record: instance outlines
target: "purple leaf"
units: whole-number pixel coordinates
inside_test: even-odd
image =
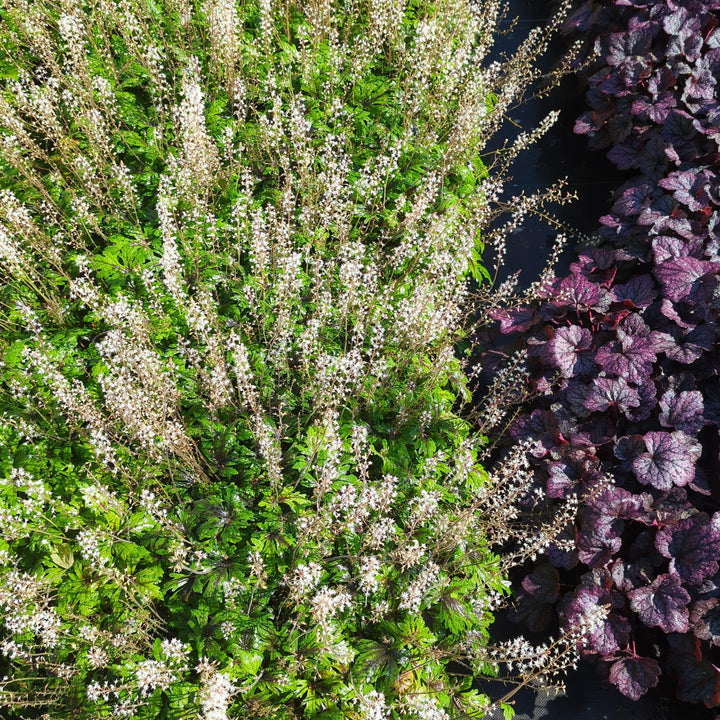
[[[697,514],[697,510],[693,506],[687,499],[687,492],[684,487],[674,487],[669,491],[653,498],[653,508],[655,512],[657,523],[662,525],[666,523],[671,524],[692,517]]]
[[[681,701],[698,704],[702,703],[709,707],[714,707],[720,704],[720,673],[705,656],[701,647],[699,638],[689,635],[672,635],[667,638],[671,649],[670,662],[677,672],[679,677],[678,697]]]
[[[693,604],[690,614],[690,625],[696,637],[702,640],[708,641],[715,645],[720,646],[720,599],[716,597],[697,601]]]
[[[635,458],[633,462],[633,469],[638,480],[643,484],[649,484],[660,490],[669,490],[673,485],[684,486],[693,480],[695,473],[694,463],[701,456],[701,446],[690,437],[681,431],[671,433],[665,432],[650,432],[645,434],[643,438],[647,450]]]
[[[563,33],[568,34],[574,30],[585,31],[592,27],[601,11],[601,7],[597,6],[593,0],[586,0],[581,6],[576,9],[567,17],[563,23],[562,28]]]
[[[654,546],[655,530],[643,530],[629,543],[623,548],[623,552],[629,562],[629,567],[636,566],[643,568],[650,566],[651,572],[640,573],[634,586],[644,585],[649,582],[654,575],[656,570],[662,566],[666,566],[667,562],[657,551]]]
[[[644,274],[635,276],[625,284],[616,285],[612,290],[615,300],[623,303],[627,306],[631,306],[637,308],[643,308],[649,306],[655,299],[657,295],[654,282],[651,276],[647,274]]]
[[[593,632],[589,638],[589,648],[601,655],[606,656],[614,653],[622,649],[629,641],[631,626],[626,617],[614,612],[610,612],[601,625]]]
[[[548,563],[543,563],[535,568],[532,573],[526,576],[521,583],[523,590],[520,594],[517,604],[510,614],[512,620],[518,622],[524,621],[532,632],[539,632],[544,630],[552,619],[555,613],[553,605],[558,600],[559,584],[559,576],[557,570]]]
[[[690,105],[693,101],[702,103],[705,102],[709,103],[714,99],[716,82],[714,74],[708,67],[702,67],[699,62],[686,80],[684,91],[682,95],[682,99],[686,104]]]
[[[648,179],[656,179],[661,177],[665,174],[668,164],[668,157],[675,154],[671,148],[668,148],[660,135],[654,133],[645,144],[640,154],[638,164],[640,169]],[[672,111],[667,113],[666,120],[670,117]]]
[[[629,186],[615,202],[612,207],[612,211],[617,214],[632,217],[639,215],[642,210],[649,204],[649,198],[652,187],[649,183],[646,183]]]
[[[663,193],[662,195],[654,197],[652,204],[641,212],[637,219],[639,225],[651,228],[654,234],[660,234],[660,228],[676,210],[678,206],[677,202],[669,194]]]
[[[659,401],[660,412],[659,421],[664,426],[681,430],[689,435],[695,435],[704,426],[705,422],[703,415],[704,407],[702,393],[696,390],[677,393],[673,390],[668,390]]]
[[[611,683],[616,686],[621,693],[633,700],[637,700],[641,697],[651,688],[657,686],[660,674],[660,667],[654,659],[643,657],[625,657],[614,662],[611,667],[609,677]]]
[[[639,154],[637,150],[627,143],[618,143],[611,148],[607,154],[607,158],[616,165],[619,170],[627,170],[638,167],[638,162]],[[639,209],[634,214],[639,214]]]
[[[690,114],[676,109],[669,113],[662,127],[662,139],[666,154],[669,159],[677,163],[695,160],[700,154],[695,140],[700,127]]]
[[[698,592],[702,598],[706,599],[711,597],[720,598],[720,573],[716,573],[713,577],[705,580],[698,589]]]
[[[700,34],[700,23],[697,17],[691,16],[685,8],[679,8],[674,12],[663,19],[663,26],[670,37],[666,51],[668,56],[678,56],[683,57],[692,62],[699,57],[702,46],[702,38]]]
[[[675,85],[676,79],[669,68],[665,64],[656,68],[652,76],[648,81],[647,85],[647,89],[654,101],[657,101],[666,96],[673,97],[672,93],[667,92]]]
[[[638,385],[647,382],[651,374],[652,366],[656,359],[656,355],[649,329],[637,314],[631,313],[617,329],[617,341],[603,346],[598,349],[595,360],[600,367],[626,381]]]
[[[616,432],[616,424],[611,417],[605,414],[594,417],[592,423],[586,423],[574,433],[570,439],[573,446],[586,448],[591,452],[596,452],[599,447],[612,441]],[[582,479],[586,481],[589,475],[585,474]],[[585,414],[589,415],[588,411],[585,408]]]
[[[551,411],[537,409],[532,411],[530,415],[521,416],[517,418],[510,429],[511,436],[517,441],[529,440],[533,443],[530,452],[535,457],[544,457],[549,451],[557,446],[562,441],[559,436],[559,430],[555,416]]]
[[[650,510],[653,497],[647,493],[632,493],[625,489],[614,485],[605,487],[588,501],[588,505],[597,513],[611,518],[639,521],[650,524]]]
[[[577,488],[578,482],[577,474],[565,462],[553,462],[549,467],[549,471],[548,478],[546,482],[546,490],[548,497],[564,499]]]
[[[590,111],[586,111],[579,116],[576,120],[572,131],[576,134],[586,134],[595,133],[602,125],[605,118],[603,118],[596,112]]]
[[[631,609],[636,612],[644,623],[651,627],[659,627],[665,632],[687,632],[688,627],[689,613],[687,606],[690,600],[690,596],[682,586],[679,579],[676,575],[664,574],[658,576],[650,585],[633,590],[627,593],[630,603]]]
[[[576,541],[578,556],[580,561],[592,568],[604,566],[614,554],[618,552],[622,545],[622,533],[624,526],[623,521],[594,511],[586,507],[578,524],[578,529]]]
[[[697,466],[696,469],[695,477],[688,485],[689,488],[702,495],[708,496],[712,496],[712,489],[707,474],[702,467]]]
[[[652,243],[655,264],[659,265],[669,260],[673,260],[681,257],[694,256],[699,255],[702,250],[700,242],[691,243],[674,236],[665,236],[661,235],[653,238]]]
[[[548,563],[544,563],[539,565],[528,575],[523,579],[522,584],[523,590],[541,602],[548,603],[555,603],[558,598],[559,588],[559,576],[557,570]]]
[[[709,327],[701,325],[682,335],[673,348],[666,352],[667,357],[678,362],[689,364],[701,357],[703,353],[712,350],[715,340],[715,332]]]
[[[594,379],[588,391],[583,405],[589,410],[597,412],[604,412],[610,407],[615,407],[624,412],[633,407],[640,406],[640,398],[637,390],[630,387],[623,377],[616,379],[604,377],[599,377]]]
[[[654,567],[648,558],[641,558],[636,562],[625,562],[621,559],[617,559],[612,562],[609,567],[611,578],[617,589],[624,593],[646,583],[651,576],[654,575]]]
[[[694,34],[699,34],[700,27],[696,18],[692,16],[686,8],[678,7],[671,13],[665,16],[662,21],[664,31],[671,37],[682,36]]]
[[[679,311],[680,307],[672,302],[666,296],[661,300],[660,307],[660,312],[663,315],[681,328],[686,329],[691,329],[695,327],[697,323],[691,322],[686,322],[681,315]]]
[[[640,120],[649,120],[657,124],[662,124],[669,113],[673,108],[677,107],[677,101],[673,94],[668,92],[663,92],[651,102],[649,98],[642,96],[633,102],[633,114]],[[648,83],[648,89],[650,89],[651,80]]]
[[[570,378],[590,372],[594,364],[592,359],[585,353],[592,345],[592,337],[589,331],[576,325],[557,329],[554,336],[547,344],[547,355],[551,364],[559,369],[563,377]]]
[[[562,279],[558,288],[558,301],[583,310],[590,308],[603,312],[608,308],[609,298],[607,292],[597,284],[590,281],[582,274],[574,273]]]
[[[658,182],[661,187],[673,191],[673,197],[681,203],[689,207],[690,211],[697,211],[703,209],[709,201],[709,197],[705,189],[709,183],[709,173],[690,170],[685,170],[670,173]]]
[[[606,618],[585,637],[585,651],[606,655],[610,655],[617,652],[627,644],[630,632],[630,625],[626,618],[616,613],[610,612]],[[571,599],[566,602],[563,613],[567,625],[576,626],[582,623],[585,618],[599,606],[611,605],[611,593],[606,588],[599,585],[592,585],[579,588]]]
[[[702,278],[708,271],[708,267],[714,264],[691,257],[682,257],[669,260],[656,267],[654,271],[667,297],[675,303],[696,293]]]
[[[671,559],[669,570],[691,585],[700,585],[704,579],[714,575],[718,570],[718,555],[720,551],[720,535],[715,531],[706,515],[703,513],[681,520],[674,524],[661,527],[656,536],[655,546],[663,556]]]
[[[640,399],[640,403],[638,407],[630,407],[626,412],[628,419],[634,422],[641,422],[649,418],[657,404],[656,399],[656,390],[655,383],[649,380],[641,385],[638,389]]]
[[[633,33],[624,32],[612,33],[601,41],[608,65],[618,65],[623,63],[628,56],[644,57],[649,54],[653,40],[657,32],[657,28],[654,24],[646,23],[642,25],[637,25]]]
[[[615,447],[614,453],[618,459],[632,462],[646,450],[643,439],[643,435],[638,434],[630,436],[625,436],[619,439]]]
[[[532,310],[528,308],[521,307],[509,311],[502,308],[496,308],[489,311],[490,317],[500,323],[501,334],[509,334],[513,332],[524,332],[530,329],[537,319],[536,313]]]
[[[571,264],[570,268],[572,272],[581,272],[589,277],[598,272],[610,271],[613,276],[617,268],[617,259],[615,250],[608,248],[589,248],[579,253],[577,261]]]
[[[561,400],[573,415],[578,418],[583,418],[589,416],[591,412],[583,405],[587,394],[588,388],[585,383],[575,380],[571,380],[561,394]]]

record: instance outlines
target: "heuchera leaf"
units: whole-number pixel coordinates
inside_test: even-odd
[[[521,583],[523,590],[519,597],[516,607],[510,612],[510,616],[513,621],[524,621],[532,632],[541,632],[546,628],[555,614],[554,603],[558,600],[559,584],[559,575],[556,569],[548,563],[543,563],[535,568],[532,573],[526,576]]]
[[[607,517],[644,522],[650,522],[650,510],[653,497],[647,493],[633,493],[621,487],[613,485],[604,488],[587,502],[596,512]]]
[[[690,596],[682,586],[678,577],[670,574],[661,574],[650,585],[633,590],[628,593],[631,609],[636,612],[645,624],[652,627],[659,627],[665,632],[686,632],[688,628],[689,614],[687,606],[690,600]]]
[[[704,408],[702,393],[696,390],[677,393],[669,389],[661,398],[659,402],[660,411],[659,420],[663,426],[681,430],[689,435],[695,435],[706,424],[703,416]]]
[[[673,192],[673,197],[692,211],[702,210],[709,203],[709,197],[706,189],[710,182],[710,174],[706,171],[683,170],[672,172],[658,182],[660,186]]]
[[[720,598],[720,573],[716,573],[714,576],[705,580],[698,589],[699,595],[704,599],[712,597]]]
[[[610,612],[605,619],[591,634],[587,639],[588,644],[587,649],[602,655],[610,655],[620,650],[628,643],[630,635],[631,627],[629,621],[623,616],[614,612]]]
[[[640,403],[638,407],[630,407],[626,413],[628,419],[634,422],[641,422],[649,418],[657,404],[656,397],[656,388],[655,384],[652,380],[648,379],[648,381],[640,385],[638,391],[640,399]]]
[[[654,659],[643,657],[626,657],[616,661],[611,665],[609,677],[610,682],[618,688],[622,694],[636,701],[651,688],[657,686],[660,674],[660,667]]]
[[[537,318],[536,314],[531,308],[520,307],[509,311],[501,308],[491,309],[488,314],[493,319],[499,322],[502,334],[509,334],[513,332],[523,332],[528,330],[533,325]]]
[[[654,344],[648,327],[639,316],[633,313],[628,316],[617,328],[617,342],[605,345],[599,348],[596,354],[595,361],[606,371],[637,385],[646,383],[650,376],[653,364],[657,357],[654,348]]]
[[[652,229],[653,234],[662,234],[661,229],[662,225],[667,222],[668,218],[676,211],[678,204],[670,194],[664,193],[660,195],[653,197],[652,203],[641,212],[636,221],[638,225],[646,226]]]
[[[565,20],[563,24],[563,32],[568,33],[574,30],[584,31],[590,29],[596,20],[598,15],[601,11],[601,7],[596,5],[593,0],[586,0],[583,4],[572,12]]]
[[[642,308],[647,307],[655,300],[657,293],[652,277],[647,274],[644,274],[635,276],[625,284],[616,285],[612,290],[615,301],[637,308]]]
[[[666,154],[669,159],[677,163],[694,160],[701,153],[694,140],[699,128],[691,115],[684,111],[676,109],[669,113],[662,127],[662,138]]]
[[[559,589],[559,576],[557,570],[548,563],[542,563],[536,567],[533,571],[522,580],[522,587],[526,592],[542,602],[553,603],[557,601]]]
[[[561,392],[561,401],[576,418],[584,418],[592,413],[583,405],[588,391],[588,387],[585,383],[575,380],[571,380]]]
[[[622,346],[618,343],[607,344],[598,349],[595,360],[603,370],[631,383],[640,384],[646,382],[650,375],[652,367],[652,359],[656,356],[648,354],[649,342],[645,341],[642,348],[634,348],[631,340],[627,351],[623,351]]]
[[[700,242],[690,242],[674,236],[659,235],[653,238],[652,243],[653,253],[655,264],[659,265],[669,260],[690,256],[695,256],[702,251]]]
[[[625,436],[619,439],[615,446],[614,453],[617,458],[623,461],[627,461],[631,462],[646,450],[642,435],[636,434],[631,436]]]
[[[700,35],[700,23],[698,18],[694,16],[684,7],[678,7],[669,14],[665,15],[662,22],[664,31],[672,38],[683,38],[695,35]]]
[[[690,615],[690,624],[696,637],[700,639],[708,641],[715,645],[720,645],[720,599],[714,597],[705,599],[699,600],[692,605]]]
[[[685,582],[691,585],[700,585],[704,579],[713,576],[718,570],[718,557],[720,553],[720,535],[703,512],[692,517],[684,519],[676,523],[661,527],[657,533],[655,543],[657,549],[663,556],[671,559],[669,569],[671,573],[676,573]]]
[[[607,156],[620,170],[627,170],[638,167],[639,152],[628,143],[620,143],[615,145],[608,151]],[[639,211],[632,214],[638,214]]]
[[[596,626],[585,638],[585,652],[596,653],[607,655],[615,653],[625,646],[629,639],[630,625],[626,618],[616,613],[610,612],[604,621]],[[578,624],[599,606],[612,604],[611,591],[600,585],[580,586],[569,600],[564,603],[563,613],[569,625],[574,626]]]
[[[695,361],[702,356],[704,352],[712,350],[715,340],[716,335],[713,329],[705,325],[701,325],[692,328],[678,339],[675,348],[666,353],[669,358],[681,362],[688,364]]]
[[[583,274],[573,273],[560,281],[558,289],[558,301],[572,306],[581,310],[592,308],[603,313],[609,305],[609,297],[606,291],[597,284],[590,281]]]
[[[649,204],[649,198],[652,187],[649,183],[642,183],[644,184],[632,185],[625,190],[615,202],[612,207],[613,212],[623,216],[632,217],[639,215],[642,210]]]
[[[684,91],[682,97],[683,101],[694,110],[698,109],[691,106],[696,103],[707,103],[712,102],[714,98],[716,82],[715,77],[712,71],[709,67],[704,67],[702,61],[699,61],[686,80]],[[691,207],[691,209],[702,209],[699,207]]]
[[[701,280],[707,273],[716,273],[720,268],[719,264],[690,257],[682,257],[667,261],[656,267],[654,271],[663,288],[665,295],[674,302],[684,301],[695,302],[701,286]]]
[[[570,492],[574,491],[578,484],[578,474],[564,462],[554,462],[549,467],[549,472],[546,484],[546,491],[549,497],[554,498],[566,498]]]
[[[591,347],[592,337],[590,331],[575,325],[557,329],[553,338],[547,342],[547,356],[551,364],[559,369],[563,377],[570,378],[590,372],[594,365],[592,358],[586,352]]]
[[[643,484],[649,484],[660,490],[669,490],[673,485],[684,486],[693,480],[695,472],[694,462],[701,456],[701,446],[690,437],[681,431],[671,433],[665,432],[649,432],[642,437],[647,451],[634,458],[633,469],[638,480]]]
[[[714,707],[720,704],[720,673],[708,659],[704,656],[699,639],[689,635],[672,635],[667,639],[670,646],[670,662],[678,674],[679,680],[678,697],[681,701],[699,704],[704,704],[708,707]]]
[[[639,156],[638,163],[639,168],[646,177],[653,180],[660,178],[665,174],[668,164],[668,157],[677,155],[672,150],[672,148],[668,148],[660,135],[652,135],[649,140],[645,143]],[[666,120],[671,116],[672,110],[666,114]]]
[[[684,333],[676,328],[671,333],[657,332],[652,333],[654,347],[657,353],[664,352],[669,359],[685,364],[689,364],[700,358],[703,353],[712,349],[715,339],[715,333],[709,326],[700,325]]]
[[[625,562],[620,559],[614,560],[609,567],[610,575],[617,589],[625,592],[634,589],[645,582],[646,578],[654,575],[654,568],[652,563],[646,558],[642,558],[636,562]]]
[[[558,445],[561,441],[559,437],[560,432],[554,413],[548,410],[536,409],[528,416],[520,416],[510,428],[510,432],[515,441],[530,440],[533,444],[530,451],[534,457],[544,457],[550,450]]]
[[[595,511],[587,506],[579,519],[576,541],[578,556],[581,562],[591,567],[600,567],[606,564],[614,554],[618,552],[622,545],[622,533],[625,523],[621,520]]]
[[[640,405],[640,398],[637,390],[629,386],[624,377],[615,378],[599,377],[594,379],[588,391],[584,401],[584,406],[589,410],[597,412],[605,412],[610,406],[615,407],[622,412],[626,412],[630,407],[636,407]]]

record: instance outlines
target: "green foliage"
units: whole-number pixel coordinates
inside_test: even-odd
[[[152,3],[48,4],[11,1],[3,9],[2,101],[0,299],[7,310],[0,335],[0,521],[0,604],[6,616],[0,637],[6,665],[0,696],[13,714],[30,705],[59,718],[121,717],[152,718],[478,718],[490,700],[473,686],[475,676],[494,671],[485,654],[493,603],[507,591],[503,563],[485,536],[499,522],[479,458],[485,440],[457,410],[471,398],[455,347],[463,333],[467,281],[489,279],[481,260],[488,171],[476,156],[485,120],[504,111],[495,82],[472,54],[487,23],[462,2],[392,4],[369,11],[336,3],[332,13],[294,3]]]

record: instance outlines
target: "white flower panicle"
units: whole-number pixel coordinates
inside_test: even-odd
[[[226,673],[216,672],[212,666],[201,663],[195,670],[201,675],[201,685],[199,697],[202,713],[202,720],[227,720],[227,712],[232,696],[237,690]]]

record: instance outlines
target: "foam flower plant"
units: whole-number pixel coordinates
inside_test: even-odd
[[[517,503],[530,480],[523,446],[491,475],[477,461],[485,439],[456,413],[469,392],[454,347],[463,334],[470,278],[484,282],[481,233],[495,213],[493,199],[502,180],[479,161],[479,152],[537,74],[532,63],[557,24],[531,34],[516,55],[500,63],[487,61],[499,12],[498,2],[227,2],[33,2],[10,0],[2,4],[0,119],[0,225],[2,398],[0,523],[3,704],[14,714],[30,707],[56,718],[106,717],[167,718],[414,718],[481,717],[491,702],[472,682],[518,656],[517,648],[488,648],[492,610],[507,592],[506,569],[546,545],[558,526],[554,517],[522,523]],[[576,635],[534,656],[516,682],[554,674],[573,660]],[[532,139],[506,150],[504,163]],[[507,556],[493,550],[512,541]]]

